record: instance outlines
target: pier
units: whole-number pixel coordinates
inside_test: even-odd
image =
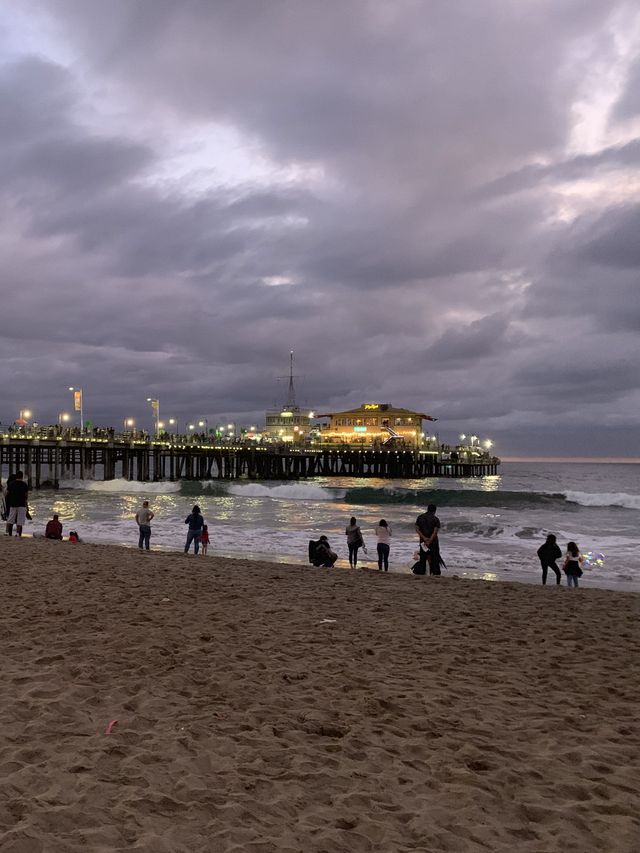
[[[130,481],[149,482],[189,480],[293,480],[320,477],[394,478],[415,479],[430,477],[479,477],[498,474],[498,458],[459,459],[455,453],[430,452],[398,449],[306,448],[235,445],[225,445],[179,436],[140,439],[114,434],[107,437],[23,436],[5,435],[0,438],[0,471],[3,481],[12,473],[22,469],[31,488],[51,487],[58,488],[61,480],[113,480],[119,477]]]

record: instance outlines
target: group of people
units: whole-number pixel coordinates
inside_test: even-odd
[[[542,584],[546,585],[548,569],[552,570],[556,577],[556,585],[561,585],[561,572],[556,561],[562,558],[562,552],[557,543],[557,537],[553,534],[548,534],[545,543],[538,549],[537,554],[541,564],[542,572]],[[583,575],[582,567],[584,560],[577,545],[573,540],[567,544],[567,550],[564,556],[563,569],[567,579],[567,586],[579,587],[579,578]]]
[[[441,575],[441,567],[446,567],[440,553],[439,538],[440,524],[436,504],[428,504],[427,511],[416,518],[415,527],[419,542],[412,571],[417,575]],[[15,525],[17,537],[21,537],[25,520],[31,519],[28,503],[28,485],[21,470],[9,476],[5,490],[0,490],[2,520],[6,521],[6,533],[11,537]],[[184,522],[188,527],[184,553],[189,553],[192,543],[194,555],[206,555],[210,541],[208,529],[199,506],[195,504]],[[557,586],[561,584],[561,571],[557,563],[563,556],[554,534],[549,534],[537,553],[542,569],[542,584],[546,585],[549,569],[555,574]],[[331,547],[327,535],[321,535],[318,540],[309,540],[308,562],[317,567],[333,567],[339,556]],[[388,571],[392,534],[392,528],[384,518],[373,529],[376,541],[378,567],[379,571]],[[562,566],[569,587],[578,587],[584,560],[576,543],[572,541],[568,543]],[[357,568],[359,551],[367,552],[361,527],[353,515],[345,529],[350,568]],[[150,551],[151,525],[154,515],[147,499],[134,515],[139,532],[138,547],[141,551]],[[63,528],[57,513],[47,523],[44,536],[48,539],[63,540]],[[77,531],[70,531],[68,540],[80,542]]]
[[[206,556],[209,543],[209,533],[199,506],[195,505],[185,521],[188,526],[187,538],[183,553],[189,553],[192,543],[195,556],[201,551],[202,555]],[[145,500],[135,514],[135,518],[139,531],[138,548],[142,551],[150,551],[151,525],[154,515],[150,508],[149,501]]]
[[[446,567],[440,553],[438,534],[441,526],[439,518],[436,514],[437,508],[435,504],[429,504],[426,512],[418,516],[415,523],[415,530],[418,536],[419,544],[412,570],[414,574],[421,575],[428,574],[434,576],[441,576],[441,567]],[[392,532],[392,528],[384,518],[372,529],[377,541],[377,550],[378,570],[388,572],[389,560]],[[309,562],[316,567],[332,567],[338,559],[337,553],[332,550],[326,535],[322,535],[319,540],[309,540]],[[349,564],[351,568],[357,568],[359,549],[367,553],[361,528],[355,517],[351,517],[345,530],[348,552]]]

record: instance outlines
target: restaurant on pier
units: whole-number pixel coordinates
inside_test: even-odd
[[[328,418],[328,422],[319,428],[319,439],[321,444],[346,445],[373,448],[379,448],[397,445],[412,449],[420,449],[429,441],[423,430],[423,421],[433,422],[438,419],[424,413],[396,407],[388,403],[369,402],[351,410],[318,414],[317,419]]]

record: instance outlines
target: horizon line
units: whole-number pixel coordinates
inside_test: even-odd
[[[612,464],[640,464],[640,457],[631,457],[617,456],[613,457],[595,456],[576,456],[572,457],[568,456],[515,456],[500,456],[501,462],[554,462],[577,463]]]

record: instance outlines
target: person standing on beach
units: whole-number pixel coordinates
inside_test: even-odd
[[[198,555],[201,536],[204,525],[204,520],[199,506],[195,505],[189,515],[185,520],[185,524],[189,524],[184,553],[188,553],[192,540],[194,544],[194,554]]]
[[[580,554],[579,548],[575,542],[572,541],[568,543],[563,568],[567,577],[567,583],[568,587],[578,587],[578,580],[583,574],[581,566],[583,562],[583,558]]]
[[[417,517],[415,527],[420,539],[419,561],[419,569],[416,573],[426,575],[426,566],[429,562],[429,574],[435,576],[441,576],[440,566],[441,560],[440,556],[438,535],[440,527],[440,521],[436,514],[437,508],[435,504],[429,504],[426,512]]]
[[[557,544],[556,536],[553,534],[548,534],[545,543],[538,549],[537,554],[540,560],[542,571],[542,584],[546,586],[548,567],[552,570],[556,576],[556,584],[560,586],[561,580],[561,573],[556,560],[561,558],[562,554],[561,550]]]
[[[201,548],[201,552],[203,556],[206,556],[208,548],[210,541],[209,537],[208,526],[205,524],[202,529],[200,540]]]
[[[349,556],[349,563],[352,568],[357,568],[357,557],[359,548],[364,544],[360,527],[357,524],[356,517],[351,517],[350,522],[345,531],[347,537],[347,541]]]
[[[136,513],[135,520],[139,528],[139,539],[138,546],[139,550],[150,550],[150,542],[151,530],[150,521],[154,518],[154,514],[149,507],[149,500],[144,500],[141,508]]]
[[[22,471],[18,471],[15,476],[14,480],[8,482],[6,496],[7,518],[6,531],[7,535],[12,536],[13,526],[15,523],[17,536],[21,538],[23,526],[28,515],[28,485],[24,481]]]
[[[388,571],[389,556],[392,531],[386,520],[381,519],[378,525],[374,528],[374,532],[377,538],[378,567],[381,572],[384,564],[384,572]]]

